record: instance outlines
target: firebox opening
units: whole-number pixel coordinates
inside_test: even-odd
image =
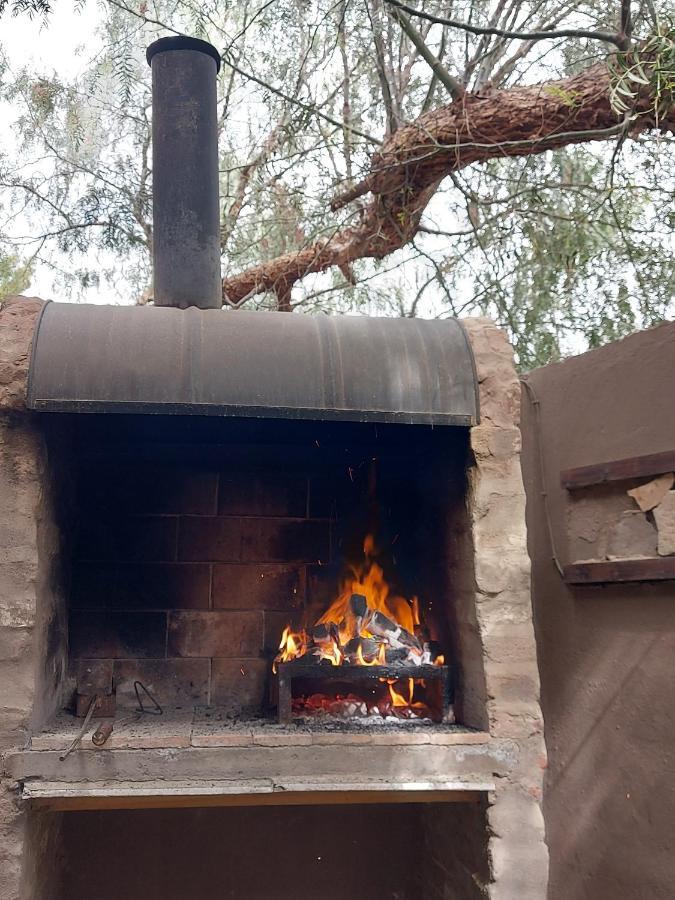
[[[110,717],[138,711],[140,695],[147,709],[154,699],[164,712],[190,713],[197,707],[218,708],[217,720],[227,725],[270,720],[317,726],[337,719],[347,725],[460,723],[479,728],[481,723],[462,719],[462,694],[468,679],[461,660],[461,599],[472,579],[470,537],[466,520],[466,486],[469,455],[466,428],[197,417],[94,415],[44,415],[47,430],[69,435],[69,449],[54,475],[68,485],[68,511],[61,517],[70,576],[63,582],[68,611],[68,673],[61,686],[63,707],[83,717],[95,695],[103,701],[94,714]],[[420,625],[398,630],[399,642],[366,630],[354,634],[341,671],[323,658],[313,672],[290,680],[285,717],[279,698],[283,678],[272,670],[285,629],[312,629],[339,596],[347,578],[362,565],[366,546],[388,586],[387,621],[397,618],[391,610],[416,610]],[[369,605],[366,620],[377,611]]]
[[[451,897],[460,900],[482,900],[490,883],[485,802],[477,803],[325,806],[319,805],[211,809],[127,810],[65,813],[62,823],[64,867],[61,892],[51,885],[53,898],[115,900],[123,895],[128,900],[184,900],[189,897],[228,896],[253,900],[340,900],[345,897],[394,900]],[[122,865],[111,865],[102,873],[99,861],[113,848]]]

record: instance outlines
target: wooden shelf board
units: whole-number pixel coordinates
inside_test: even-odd
[[[574,490],[586,487],[613,482],[653,476],[675,471],[675,450],[651,454],[631,457],[580,467],[563,470],[560,475],[561,485],[568,490]]]
[[[668,580],[675,580],[675,557],[664,557],[662,558],[646,558],[605,561],[577,562],[564,566],[564,578],[567,583],[579,585],[588,584],[642,582]]]

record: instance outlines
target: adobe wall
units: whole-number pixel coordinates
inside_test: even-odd
[[[554,541],[563,565],[582,555],[594,557],[603,552],[594,513],[613,494],[616,513],[622,510],[615,490],[594,489],[585,497],[573,496],[560,487],[560,470],[675,449],[675,324],[666,324],[597,350],[535,371],[526,377],[533,392],[523,391],[523,468],[527,498],[528,547],[533,563],[533,598],[545,731],[549,760],[544,793],[544,811],[551,858],[549,897],[553,900],[656,900],[672,897],[675,880],[675,705],[673,701],[675,654],[675,584],[671,582],[584,587],[566,586],[554,565],[541,492],[548,492]],[[540,478],[539,440],[545,469],[544,484]],[[538,424],[533,400],[538,401],[540,420]]]
[[[466,582],[458,587],[458,618],[464,642],[459,649],[465,671],[470,673],[475,692],[466,698],[466,712],[479,726],[488,727],[499,762],[492,773],[498,788],[490,795],[487,816],[489,868],[472,873],[472,883],[480,894],[495,900],[542,900],[546,893],[548,859],[541,806],[543,771],[546,764],[530,597],[530,570],[523,517],[525,498],[520,466],[519,386],[507,337],[486,319],[464,321],[475,357],[482,415],[481,423],[470,432],[475,465],[471,468],[467,511],[470,539],[460,542]],[[51,634],[58,645],[60,624],[51,613],[58,608],[58,547],[54,502],[44,488],[49,460],[44,441],[23,406],[31,334],[40,308],[38,301],[18,306],[10,300],[0,309],[0,419],[6,451],[0,494],[0,530],[8,563],[0,573],[0,607],[8,617],[0,634],[0,659],[6,660],[8,676],[3,686],[17,681],[17,698],[0,689],[0,735],[7,750],[20,749],[26,741],[28,727],[48,717],[55,696],[48,686],[59,681],[58,672],[43,672],[43,659],[50,658],[58,668],[64,658],[61,652],[44,654],[44,642]],[[31,818],[26,839],[26,825],[13,793],[6,787],[0,798],[0,900],[39,897],[40,889],[35,883],[20,885],[20,858],[23,853],[27,878],[38,869],[33,860],[56,857],[39,849],[57,846],[58,817]],[[421,818],[426,837],[439,835],[428,809]],[[431,840],[432,853],[444,860],[448,846]],[[437,887],[447,896],[453,887],[445,881]],[[471,851],[479,859],[479,845]]]
[[[25,411],[25,390],[32,335],[43,302],[33,298],[5,298],[0,305],[0,774],[5,753],[26,746],[31,724],[39,724],[51,714],[56,699],[49,683],[60,680],[62,674],[44,670],[47,657],[55,665],[64,664],[66,654],[58,650],[60,628],[54,618],[56,584],[54,576],[58,546],[52,512],[52,499],[45,491],[45,469],[50,465],[42,438]],[[50,874],[49,858],[40,849],[50,845],[60,820],[55,816],[48,822],[39,815],[29,824],[14,790],[3,778],[0,782],[0,900],[45,896],[37,881],[37,867],[28,860],[39,855],[47,864],[41,867],[41,877]],[[44,645],[45,640],[52,641],[49,655]]]
[[[475,464],[469,471],[468,510],[471,524],[474,580],[469,601],[459,606],[468,617],[463,633],[475,630],[475,639],[468,653],[483,661],[486,706],[490,735],[511,742],[515,759],[506,777],[499,778],[487,815],[490,836],[488,845],[493,883],[485,890],[491,900],[541,900],[546,896],[548,857],[541,806],[543,779],[546,761],[532,614],[530,572],[525,529],[525,494],[521,471],[520,388],[507,335],[487,318],[462,320],[474,354],[480,405],[480,424],[472,428],[470,438]]]

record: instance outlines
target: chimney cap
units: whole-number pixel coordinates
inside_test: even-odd
[[[175,35],[158,39],[147,47],[146,54],[146,59],[150,66],[154,56],[159,53],[177,50],[190,50],[204,53],[214,59],[216,63],[216,71],[220,72],[221,58],[219,53],[213,45],[203,40],[183,35]]]

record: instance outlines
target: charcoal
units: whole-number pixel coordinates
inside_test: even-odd
[[[351,595],[350,602],[350,608],[353,615],[357,618],[363,618],[368,610],[367,598],[363,595],[355,593]]]

